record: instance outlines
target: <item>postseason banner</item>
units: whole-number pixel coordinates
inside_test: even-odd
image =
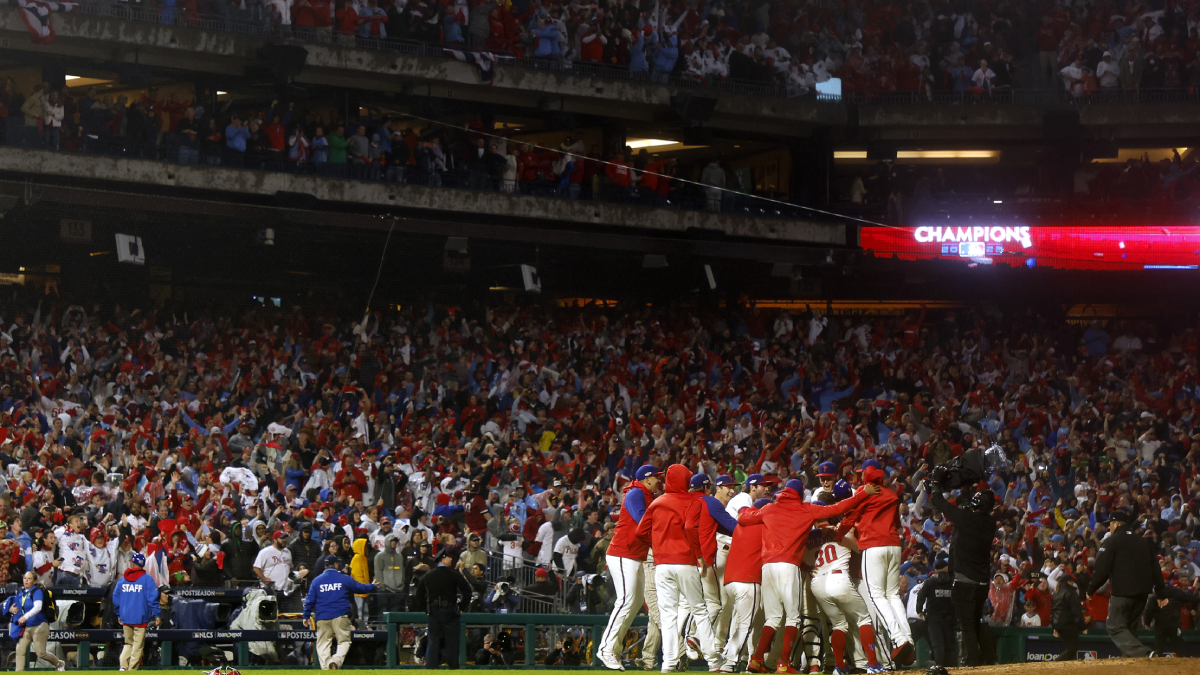
[[[1032,662],[1054,661],[1062,652],[1065,647],[1060,640],[1047,636],[1028,636],[1025,641],[1025,662]],[[1121,658],[1120,651],[1110,640],[1081,643],[1076,656],[1078,660],[1089,660]],[[1190,642],[1185,642],[1185,653],[1177,656],[1192,657],[1200,656],[1200,643]]]
[[[198,642],[280,641],[285,640],[312,641],[316,639],[316,632],[306,630],[203,630],[171,629],[155,630],[151,629],[146,631],[146,641]],[[82,641],[97,642],[118,642],[124,640],[123,631],[115,630],[92,630],[51,630],[49,637],[50,641],[69,643],[77,643]],[[387,631],[354,631],[351,635],[353,641],[374,642],[387,642]]]

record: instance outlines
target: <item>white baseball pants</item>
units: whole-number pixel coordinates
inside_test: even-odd
[[[899,573],[901,550],[899,546],[871,547],[863,551],[861,568],[863,580],[867,586],[869,598],[864,598],[874,606],[876,613],[883,622],[894,646],[899,646],[907,642],[912,643],[911,630],[907,621],[906,609],[899,596]]]
[[[651,551],[646,561],[642,563],[644,584],[644,597],[648,612],[647,632],[642,651],[642,664],[647,669],[652,669],[656,661],[661,642],[661,620],[657,600],[655,567]]]
[[[730,599],[730,629],[729,636],[725,643],[722,655],[726,664],[737,663],[742,653],[752,654],[756,645],[752,642],[753,632],[753,620],[762,603],[760,584],[737,582],[731,582],[724,587]]]
[[[764,564],[762,570],[762,592],[765,615],[765,625],[779,630],[784,624],[798,628],[801,624],[800,603],[800,595],[801,588],[799,567],[791,563],[777,562]]]
[[[618,652],[623,650],[624,638],[635,616],[644,603],[644,575],[641,562],[632,559],[607,555],[606,560],[616,591],[613,611],[597,648],[599,654],[614,658]]]
[[[701,652],[710,666],[715,663],[718,655],[715,649],[715,641],[704,597],[698,568],[694,565],[658,564],[655,569],[655,576],[663,645],[663,672],[672,672],[679,660],[682,639],[680,617],[690,615],[696,625],[696,635],[701,645]]]
[[[854,627],[871,624],[871,619],[865,602],[861,597],[846,573],[838,574],[829,573],[815,577],[812,582],[812,590],[814,595],[832,624],[832,629],[849,633],[849,626],[853,623]]]

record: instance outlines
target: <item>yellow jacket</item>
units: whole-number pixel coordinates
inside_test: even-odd
[[[366,537],[360,537],[352,542],[352,547],[354,554],[350,563],[350,572],[353,579],[362,583],[371,583],[368,559],[366,553],[368,543]],[[367,594],[356,594],[357,597],[367,597]]]

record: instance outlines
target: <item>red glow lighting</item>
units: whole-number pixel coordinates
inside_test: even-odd
[[[1197,269],[1200,265],[1200,226],[1142,227],[1120,226],[1075,227],[1001,226],[938,226],[916,227],[864,227],[861,231],[861,243],[864,250],[879,258],[898,258],[906,260],[960,260],[968,264],[997,264],[1064,269],[1111,270],[1169,269]]]

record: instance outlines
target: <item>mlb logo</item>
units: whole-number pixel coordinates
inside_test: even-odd
[[[1084,660],[1098,660],[1098,653],[1094,651],[1079,651],[1077,654],[1079,659]]]

